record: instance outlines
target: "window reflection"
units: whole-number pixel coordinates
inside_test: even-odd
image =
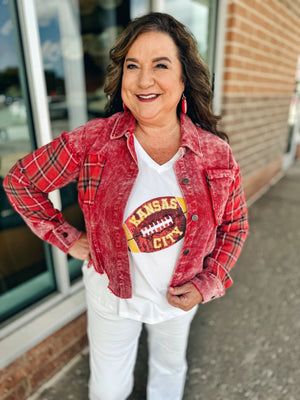
[[[26,109],[21,91],[19,76],[19,64],[13,31],[13,26],[8,5],[3,2],[0,5],[0,48],[1,52],[0,63],[0,142],[1,174],[2,177],[13,162],[16,154],[19,156],[27,153],[31,148],[27,123]]]
[[[88,119],[104,116],[104,110],[106,102],[106,97],[103,90],[106,70],[109,60],[109,50],[113,45],[118,35],[128,23],[130,18],[129,1],[115,0],[98,0],[92,1],[80,0],[76,1],[68,0],[55,0],[48,2],[41,0],[35,0],[36,6],[46,82],[52,131],[54,137],[59,136],[63,130],[69,130],[86,123]]]
[[[82,60],[82,46],[80,36],[79,9],[75,2],[70,0],[54,0],[50,2],[35,0],[43,60],[52,132],[54,137],[59,136],[63,130],[70,130],[85,123],[87,119],[86,108],[86,95],[84,77],[84,68]]]
[[[109,51],[114,44],[117,37],[128,23],[130,19],[130,12],[129,1],[115,0],[100,0],[87,2],[83,0],[79,0],[80,14],[80,27],[84,61],[85,79],[87,98],[87,107],[88,119],[104,116],[104,110],[106,103],[106,97],[103,89],[106,70],[109,60]]]
[[[199,51],[203,58],[208,61],[209,28],[210,3],[213,1],[205,0],[187,0],[183,2],[182,0],[163,0],[164,7],[164,11],[171,14],[189,28],[193,33],[197,41]]]

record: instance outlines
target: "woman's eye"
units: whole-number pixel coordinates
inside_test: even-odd
[[[157,63],[156,68],[163,69],[168,69],[167,65],[163,64],[158,64]]]
[[[134,64],[128,64],[127,66],[127,70],[128,68],[129,70],[137,68],[138,67]]]

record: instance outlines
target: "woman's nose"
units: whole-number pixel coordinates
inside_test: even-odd
[[[139,86],[144,88],[147,87],[151,86],[153,83],[153,76],[151,72],[152,71],[146,70],[141,70],[139,76]]]

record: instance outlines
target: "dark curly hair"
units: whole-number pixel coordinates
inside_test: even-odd
[[[192,34],[184,25],[168,14],[155,12],[139,17],[132,21],[120,35],[115,45],[110,52],[110,57],[111,61],[108,67],[104,89],[109,99],[106,110],[108,116],[123,110],[123,105],[121,95],[121,90],[123,67],[124,61],[129,49],[138,36],[147,32],[159,32],[168,34],[173,40],[177,47],[179,57],[182,67],[183,78],[185,83],[184,93],[187,100],[188,108],[187,114],[194,123],[203,129],[212,133],[228,141],[228,137],[225,133],[218,130],[217,125],[219,118],[213,112],[211,106],[212,105],[213,93],[211,87],[209,70],[207,64],[200,58],[196,42]],[[177,108],[178,116],[180,113],[180,102]]]

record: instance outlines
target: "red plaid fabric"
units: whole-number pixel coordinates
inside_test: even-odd
[[[241,183],[241,175],[237,169],[237,176],[231,184],[228,190],[230,194],[226,203],[224,212],[221,216],[222,220],[218,220],[219,225],[217,229],[216,242],[214,249],[210,255],[205,258],[202,272],[192,280],[193,284],[197,287],[199,291],[205,293],[203,297],[203,303],[225,294],[225,290],[234,283],[229,273],[237,260],[241,251],[249,229],[246,204]],[[208,180],[208,186],[210,186],[209,178]],[[207,288],[203,292],[203,287]]]
[[[48,198],[47,193],[66,185],[78,177],[80,166],[78,161],[67,144],[66,138],[63,134],[61,137],[21,159],[17,163],[11,170],[5,179],[3,185],[13,207],[22,217],[28,225],[40,238],[50,241],[51,235],[56,233],[55,229],[61,227],[64,223],[64,238],[60,240],[60,245],[55,241],[56,245],[66,252],[72,243],[78,238],[80,234],[77,230],[66,223],[60,211],[54,208],[52,203]]]
[[[239,173],[229,189],[230,195],[227,202],[221,225],[217,228],[217,234],[216,245],[213,251],[206,260],[204,268],[204,271],[209,272],[217,276],[223,284],[225,289],[232,285],[232,281],[229,272],[237,260],[240,253],[248,231],[248,224],[246,204],[241,184],[241,178]]]
[[[105,165],[106,161],[105,157],[99,154],[88,154],[85,161],[81,172],[78,186],[78,190],[81,196],[81,201],[91,203],[95,198],[97,191],[101,181],[102,172]]]

